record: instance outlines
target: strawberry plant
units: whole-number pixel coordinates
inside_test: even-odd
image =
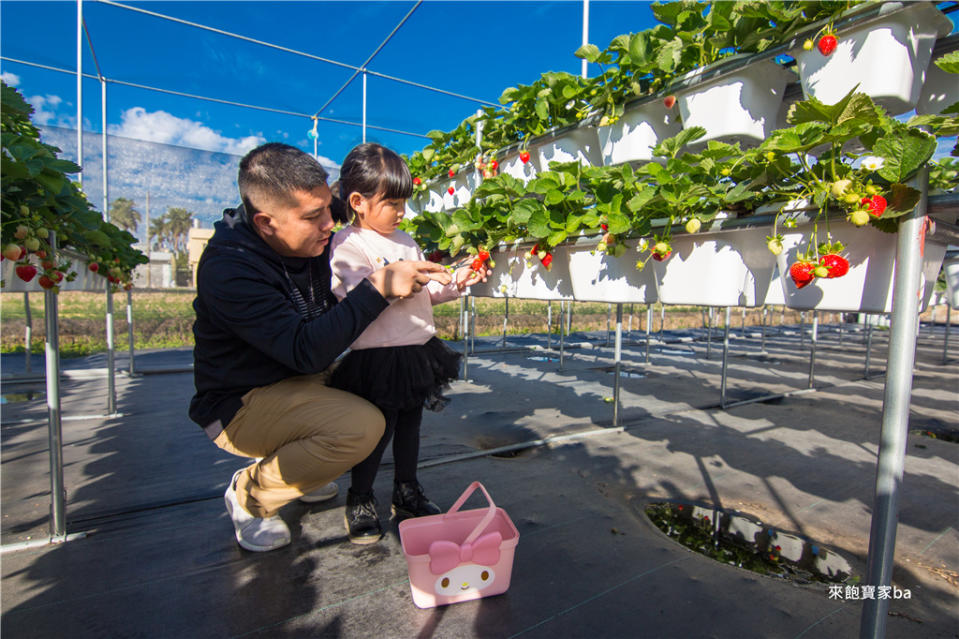
[[[118,283],[130,282],[133,268],[149,260],[132,246],[136,240],[131,234],[103,221],[100,213],[93,209],[83,193],[66,175],[81,170],[72,162],[58,158],[59,149],[39,141],[39,132],[29,119],[34,110],[15,89],[1,82],[2,86],[2,108],[0,112],[0,131],[2,135],[2,153],[0,157],[0,181],[2,185],[0,232],[4,258],[18,262],[15,271],[20,278],[29,281],[36,277],[38,264],[44,270],[40,280],[43,286],[55,290],[63,279],[71,280],[77,277],[66,262],[54,263],[47,259],[53,252],[50,243],[50,232],[56,233],[57,246],[78,252],[88,260],[100,255],[115,261]],[[15,258],[12,245],[20,251]]]

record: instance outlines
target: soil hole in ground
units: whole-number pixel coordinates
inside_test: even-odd
[[[672,539],[693,550],[718,561],[762,574],[791,580],[800,583],[851,583],[857,581],[848,562],[834,551],[825,548],[810,539],[765,525],[759,520],[745,514],[688,503],[660,502],[648,504],[644,510],[650,521]]]

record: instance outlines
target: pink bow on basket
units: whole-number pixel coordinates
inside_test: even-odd
[[[491,532],[481,536],[473,543],[466,542],[461,546],[453,542],[441,540],[432,542],[429,547],[430,569],[433,574],[440,575],[454,568],[461,563],[471,562],[488,566],[494,566],[500,559],[500,552],[499,548],[502,541],[502,534],[498,532]]]

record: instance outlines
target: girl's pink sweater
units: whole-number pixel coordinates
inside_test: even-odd
[[[411,236],[398,230],[386,237],[374,231],[353,226],[349,226],[335,233],[331,241],[331,264],[333,276],[332,286],[334,293],[340,300],[364,278],[374,271],[399,260],[424,260],[422,252]],[[436,333],[431,306],[457,298],[461,295],[453,282],[445,286],[432,281],[421,291],[408,298],[391,300],[390,306],[380,314],[350,346],[355,350],[391,346],[418,345],[426,343]]]

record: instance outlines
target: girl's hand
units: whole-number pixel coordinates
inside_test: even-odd
[[[484,265],[478,270],[473,270],[472,266],[466,266],[458,268],[454,274],[454,279],[458,291],[462,292],[465,288],[481,281],[486,282],[490,272],[488,266]]]

